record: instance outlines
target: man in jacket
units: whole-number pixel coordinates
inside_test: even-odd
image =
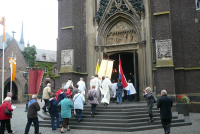
[[[167,94],[166,90],[162,90],[161,93],[161,97],[158,99],[157,104],[157,108],[160,108],[160,115],[162,123],[162,125],[164,129],[165,134],[169,134],[170,132],[170,127],[172,116],[171,107],[173,106],[173,102],[171,98],[167,96]]]
[[[153,95],[151,91],[151,89],[152,88],[148,87],[144,90],[144,94],[143,95],[144,97],[147,101],[148,108],[148,112],[150,117],[149,123],[154,121],[153,116],[152,109],[154,105],[154,99]]]
[[[40,111],[40,107],[38,102],[37,101],[37,97],[36,95],[32,95],[32,100],[29,102],[28,107],[28,111],[27,116],[28,120],[25,131],[25,134],[28,134],[29,132],[30,127],[33,121],[35,129],[35,134],[42,134],[40,133],[39,132],[39,123],[37,115],[37,111]]]
[[[51,120],[52,130],[56,130],[55,125],[54,119],[56,116],[57,122],[57,128],[60,128],[60,120],[58,111],[57,106],[58,104],[56,100],[56,95],[54,94],[53,93],[52,98],[49,99],[50,106],[49,111],[51,118]]]
[[[47,112],[46,107],[48,105],[50,97],[52,93],[51,92],[51,85],[49,82],[47,85],[43,90],[43,94],[42,98],[45,102],[45,103],[42,109],[43,109],[44,112]]]

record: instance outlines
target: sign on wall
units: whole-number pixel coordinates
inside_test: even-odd
[[[74,50],[72,49],[68,49],[66,50],[61,50],[61,65],[73,65],[74,63],[73,64],[74,58]]]

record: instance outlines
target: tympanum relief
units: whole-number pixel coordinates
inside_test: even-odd
[[[115,26],[114,24],[113,28],[110,31],[107,36],[107,45],[120,44],[136,43],[138,42],[138,35],[135,28],[130,26],[129,24],[123,21],[118,22]]]

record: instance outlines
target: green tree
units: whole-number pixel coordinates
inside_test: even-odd
[[[25,47],[24,51],[23,52],[23,56],[24,56],[26,61],[29,61],[29,66],[31,67],[35,67],[36,60],[36,56],[35,56],[37,53],[35,48],[33,47]]]

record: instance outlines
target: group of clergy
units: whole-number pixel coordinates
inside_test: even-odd
[[[90,81],[90,90],[94,84],[95,86],[95,90],[99,93],[97,94],[101,94],[101,99],[100,104],[104,104],[104,106],[110,105],[109,104],[111,99],[112,99],[114,103],[114,99],[118,96],[116,96],[116,90],[118,89],[117,84],[117,82],[116,84],[114,80],[112,84],[111,81],[107,75],[102,77],[102,82],[98,77],[98,75],[96,75],[91,77],[93,78]],[[133,99],[134,94],[136,94],[136,91],[133,85],[129,79],[128,83],[128,87],[127,88],[123,90],[122,95],[123,97],[124,93],[124,90],[127,90],[128,101],[131,102]]]

